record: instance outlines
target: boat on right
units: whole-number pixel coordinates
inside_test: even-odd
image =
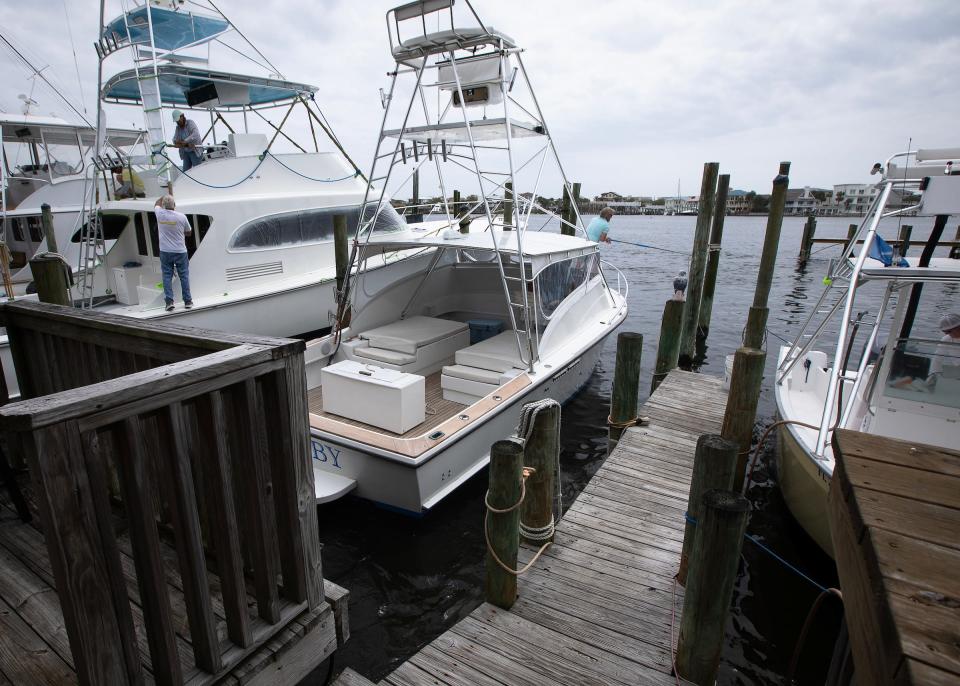
[[[960,175],[954,173],[952,162],[960,158],[960,147],[901,152],[874,166],[872,173],[881,173],[880,192],[839,259],[831,261],[823,292],[791,345],[780,347],[775,382],[776,410],[783,425],[778,433],[777,466],[780,489],[792,515],[825,552],[833,556],[827,513],[827,495],[835,464],[831,444],[833,431],[838,428],[954,449],[960,444],[960,296],[960,259],[934,255],[952,215],[960,214]],[[881,221],[911,216],[934,218],[931,232],[918,256],[906,257],[879,236]]]

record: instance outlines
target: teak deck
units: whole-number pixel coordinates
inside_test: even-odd
[[[960,469],[960,452],[941,449],[849,431],[837,431],[833,442],[836,468],[829,496],[830,522],[857,682],[883,685],[960,684]]]
[[[684,518],[696,440],[701,433],[719,432],[726,400],[718,378],[672,370],[642,410],[651,418],[650,426],[630,428],[557,526],[555,542],[520,581],[518,600],[509,612],[485,603],[381,681],[390,686],[452,685],[561,684],[669,685],[677,683],[671,673],[671,616],[674,609],[674,576],[677,571],[684,529]],[[674,635],[678,630],[683,597],[678,586]],[[531,558],[533,550],[521,548],[521,565]],[[343,675],[339,684],[362,683],[351,675]]]

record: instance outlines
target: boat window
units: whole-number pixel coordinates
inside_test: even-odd
[[[148,257],[146,238],[142,213],[137,213],[134,218],[137,247],[138,254],[142,256]]]
[[[359,207],[308,209],[272,215],[256,219],[238,228],[231,237],[227,248],[232,251],[245,251],[286,247],[332,241],[334,237],[333,222],[334,215],[344,215],[347,219],[348,234],[352,235],[356,230],[359,213]],[[405,229],[406,225],[393,208],[385,203],[377,219],[375,233],[387,233]],[[373,211],[372,206],[368,211],[368,217]]]
[[[14,218],[11,223],[14,239],[21,242],[25,240],[22,223],[20,219]]]
[[[598,267],[596,255],[590,254],[554,263],[542,270],[537,277],[541,312],[548,319],[555,311],[560,303],[590,278],[597,274]]]
[[[890,368],[884,390],[884,396],[960,409],[960,341],[948,341],[933,339],[903,338],[898,340],[891,357]]]
[[[158,225],[155,212],[151,211],[146,213],[148,222],[150,243],[154,256],[159,257],[160,253],[159,246],[159,242]]]
[[[31,242],[37,243],[43,240],[42,221],[40,217],[33,216],[26,218],[28,228]]]
[[[101,217],[103,228],[103,236],[104,240],[118,240],[129,221],[129,216],[120,214],[105,214]],[[86,224],[84,226],[77,230],[71,238],[71,243],[81,243]]]
[[[192,257],[200,243],[201,243],[209,228],[210,224],[210,217],[206,215],[192,215],[186,215],[190,225],[193,230],[190,235],[185,236],[185,242],[189,257]]]

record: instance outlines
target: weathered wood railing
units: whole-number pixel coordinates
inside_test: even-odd
[[[24,400],[0,408],[0,427],[28,465],[79,681],[84,684],[139,684],[148,672],[158,684],[205,683],[235,666],[295,619],[318,608],[324,597],[309,445],[302,341],[229,335],[32,303],[11,303],[0,308],[0,324],[6,326]],[[137,582],[124,572],[122,552],[133,557]],[[170,565],[164,537],[173,537],[176,564]],[[219,579],[208,573],[207,558],[213,560]],[[120,489],[111,490],[114,473]]]

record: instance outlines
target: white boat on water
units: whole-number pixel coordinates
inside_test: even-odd
[[[841,428],[952,449],[960,445],[960,343],[938,330],[942,315],[960,310],[955,293],[960,280],[960,260],[933,255],[950,216],[960,214],[960,176],[951,174],[951,160],[960,159],[960,148],[922,150],[894,155],[874,169],[882,174],[881,191],[856,233],[862,245],[852,240],[839,260],[832,262],[827,287],[792,345],[781,347],[774,391],[779,417],[787,423],[779,430],[777,463],[779,484],[785,500],[796,520],[827,553],[833,555],[827,516],[827,492],[834,468],[831,440],[834,429]],[[901,258],[882,242],[877,231],[882,219],[912,214],[934,218],[933,230],[919,257]],[[888,209],[892,191],[919,196],[919,202],[912,207]]]
[[[105,177],[117,165],[156,181],[176,198],[177,210],[187,215],[195,231],[187,238],[193,309],[183,309],[178,280],[174,280],[176,310],[167,313],[162,290],[157,227],[154,212],[155,192],[140,198],[118,198],[114,186],[90,211],[82,229],[72,239],[82,245],[73,297],[83,305],[137,318],[170,318],[191,325],[269,335],[291,335],[328,329],[332,322],[335,280],[334,215],[346,215],[350,230],[356,230],[367,183],[331,131],[315,100],[316,87],[288,80],[275,72],[265,75],[227,72],[214,67],[215,47],[238,43],[227,55],[236,60],[238,54],[260,64],[264,59],[223,14],[196,11],[175,0],[123,3],[123,12],[113,20],[103,21],[98,47],[102,72],[115,53],[131,54],[134,66],[100,81],[101,117],[107,104],[142,108],[151,154],[124,158],[103,152],[95,158]],[[176,149],[168,146],[174,135],[173,110],[181,110],[203,132],[202,163],[182,173]],[[373,230],[391,232],[406,227],[391,207],[383,209]],[[297,142],[288,128],[293,117],[306,119],[313,138]],[[368,269],[398,258],[394,254],[369,261]],[[321,150],[324,133],[331,151]],[[282,153],[281,143],[294,151]]]
[[[311,431],[318,503],[349,493],[416,515],[429,510],[488,463],[490,444],[514,432],[523,403],[548,398],[565,402],[590,378],[605,340],[626,318],[626,283],[618,270],[600,261],[599,245],[579,236],[540,232],[528,225],[533,208],[539,206],[541,176],[546,162],[567,181],[513,39],[481,23],[469,2],[464,3],[467,21],[461,23],[450,0],[403,5],[387,13],[392,53],[397,63],[370,178],[399,197],[413,171],[435,169],[447,219],[410,226],[406,232],[376,235],[362,229],[352,257],[360,264],[385,251],[423,251],[420,255],[375,271],[359,269],[343,292],[336,329],[328,336],[308,343],[306,356]],[[463,233],[457,211],[450,211],[444,168],[469,172],[477,217]],[[371,188],[367,206],[386,208],[385,195]],[[398,96],[404,82],[415,81],[406,102]],[[431,34],[424,29],[437,20],[449,28]],[[524,113],[523,119],[512,119],[512,107]],[[393,129],[391,114],[400,120]]]

